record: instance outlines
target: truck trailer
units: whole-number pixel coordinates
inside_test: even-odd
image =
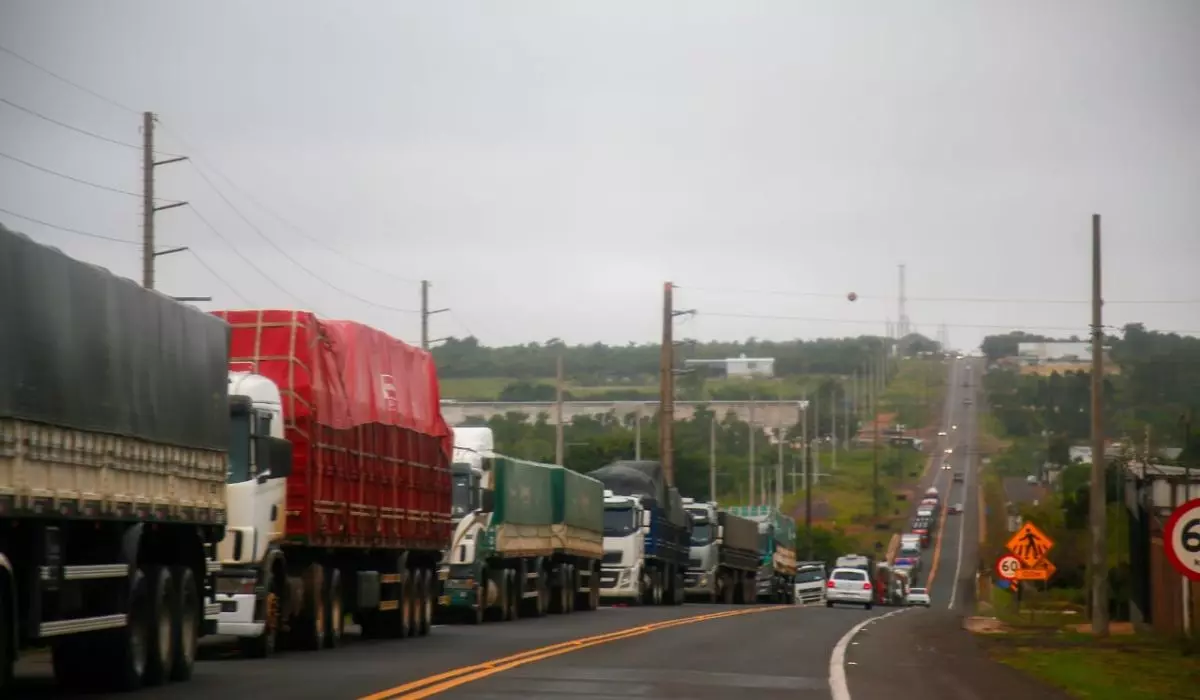
[[[604,501],[600,482],[561,466],[527,461],[496,455],[490,471],[485,473],[483,506],[459,521],[447,559],[448,574],[438,606],[450,616],[478,624],[489,618],[497,621],[597,609],[599,602],[599,572],[603,543]]]
[[[691,519],[685,510],[678,490],[667,485],[661,463],[654,461],[619,461],[588,473],[604,485],[604,550],[601,577],[601,595],[604,599],[655,605],[678,605],[684,603],[684,590],[690,547]]]
[[[228,435],[225,368],[230,329],[220,320],[0,226],[0,495],[0,697],[9,697],[14,664],[21,650],[50,646],[55,677],[70,688],[126,690],[190,678],[200,636],[215,631],[214,546],[224,535]]]
[[[756,523],[718,509],[716,502],[698,503],[689,498],[683,498],[683,504],[692,520],[691,544],[687,572],[685,578],[685,593],[687,597],[715,603],[740,604],[752,602],[755,598],[755,584],[758,567],[758,529]]]
[[[758,600],[766,602],[793,602],[795,594],[794,585],[797,565],[796,548],[796,527],[794,519],[769,506],[740,506],[729,508],[730,512],[756,522],[758,528],[760,561],[756,587]]]
[[[310,312],[293,310],[214,311],[231,325],[229,392],[233,439],[229,486],[229,531],[219,548],[221,567],[218,578],[219,634],[236,636],[249,656],[272,655],[282,642],[286,647],[313,650],[340,645],[347,613],[353,616],[365,636],[393,638],[428,634],[438,589],[438,563],[451,538],[451,431],[442,419],[432,356],[374,329],[352,321],[322,320]],[[264,462],[256,442],[267,436],[288,441],[291,459]]]

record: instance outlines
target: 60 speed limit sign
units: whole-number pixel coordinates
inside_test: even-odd
[[[995,566],[997,573],[1000,577],[1010,581],[1014,579],[1021,567],[1020,561],[1014,555],[1004,555],[998,558]]]
[[[1164,528],[1164,547],[1167,558],[1182,575],[1191,579],[1200,581],[1200,499],[1194,499],[1179,506],[1173,511]]]

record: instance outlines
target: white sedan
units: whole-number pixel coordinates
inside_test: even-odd
[[[931,606],[931,599],[927,589],[923,588],[910,588],[905,598],[905,604],[909,606],[922,606],[928,608]]]
[[[945,431],[940,431],[936,434],[940,437],[945,437],[947,436],[947,432]]]

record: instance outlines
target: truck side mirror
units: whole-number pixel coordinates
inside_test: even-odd
[[[652,514],[650,510],[643,510],[642,513],[641,523],[642,527],[647,529],[650,528],[652,520]]]
[[[254,440],[257,459],[258,475],[259,480],[284,478],[292,474],[293,445],[286,439],[267,436],[256,436]]]
[[[716,539],[719,541],[723,541],[724,530],[723,526],[718,526]]]
[[[482,490],[480,500],[480,509],[482,512],[489,513],[494,510],[494,491],[489,489],[487,490]]]

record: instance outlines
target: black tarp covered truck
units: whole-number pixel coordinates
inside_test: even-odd
[[[223,321],[0,227],[0,697],[6,696],[18,650],[49,645],[57,678],[69,686],[126,690],[191,677],[199,637],[215,630],[214,547],[224,533],[228,433],[227,372],[228,328]]]

